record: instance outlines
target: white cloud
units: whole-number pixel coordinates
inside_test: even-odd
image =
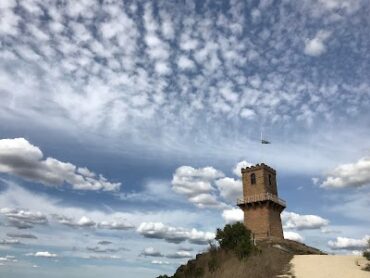
[[[212,193],[215,189],[212,185],[212,182],[216,179],[224,176],[224,174],[212,167],[206,167],[197,169],[189,166],[182,166],[177,168],[173,176],[172,183],[172,188],[175,192],[186,196],[189,201],[201,208],[208,207],[221,207],[224,205],[222,203],[218,202],[216,198]]]
[[[295,240],[293,241],[303,242],[304,238],[299,234],[295,232],[291,231],[284,231],[284,238],[286,239]]]
[[[243,192],[242,191],[242,184],[241,180],[236,180],[232,178],[227,177],[219,179],[215,181],[215,183],[218,188],[220,192],[220,196],[224,198],[226,200],[231,203],[236,203],[236,201],[238,197],[242,197]]]
[[[170,68],[167,63],[163,62],[157,62],[155,65],[155,71],[159,74],[164,74],[162,75],[169,74],[171,70],[170,69]]]
[[[238,162],[233,169],[233,172],[236,176],[241,177],[242,177],[241,170],[243,168],[249,167],[253,165],[253,164],[244,160],[239,162]]]
[[[96,225],[94,224],[96,223],[89,218],[85,216],[84,216],[82,217],[81,217],[77,223],[78,226],[88,227]]]
[[[181,57],[179,58],[177,63],[179,68],[183,70],[190,70],[194,68],[195,66],[194,62],[190,59],[188,57],[181,55],[183,56],[179,56]]]
[[[319,180],[319,178],[315,177],[314,177],[311,179],[313,184],[316,185],[318,184]]]
[[[196,205],[197,207],[202,208],[221,208],[225,206],[225,205],[219,202],[216,197],[210,194],[197,194],[199,195],[195,195],[188,198],[189,202],[190,202]]]
[[[152,247],[147,247],[149,248],[145,248],[141,253],[141,255],[145,256],[156,257],[163,257],[163,255],[160,251],[156,250]]]
[[[2,239],[4,240],[0,240],[0,245],[7,245],[20,244],[20,241],[16,239]]]
[[[98,227],[101,228],[113,230],[126,230],[133,229],[134,227],[133,225],[124,220],[116,221],[117,220],[113,220],[111,221],[103,221],[98,224]]]
[[[352,12],[358,9],[360,1],[356,0],[319,0],[318,2],[325,8],[329,10],[333,10],[337,9],[344,10],[351,12]]]
[[[15,256],[7,255],[3,257],[0,257],[0,263],[5,262],[18,262],[18,261]]]
[[[154,264],[163,265],[167,265],[170,263],[166,261],[156,260],[152,260],[151,263]]]
[[[227,224],[238,222],[243,222],[244,218],[244,214],[242,210],[237,208],[233,208],[231,209],[223,210],[222,215],[223,218]]]
[[[194,228],[190,230],[179,227],[174,227],[168,226],[160,222],[152,223],[154,222],[144,222],[138,227],[137,232],[148,238],[164,239],[168,242],[174,243],[178,243],[186,241],[186,240],[194,244],[207,244],[209,240],[213,240],[216,234],[209,232],[205,232],[199,231]]]
[[[333,170],[330,173],[322,183],[321,185],[322,187],[331,188],[355,187],[359,187],[367,185],[370,185],[370,158],[365,157],[354,163],[343,164],[338,166]]]
[[[167,258],[179,259],[184,258],[191,258],[193,257],[191,253],[187,251],[180,251],[176,252],[172,254],[167,254],[166,257]]]
[[[58,255],[54,253],[51,253],[47,251],[38,251],[38,252],[26,254],[29,256],[41,257],[46,258],[54,258],[58,257]]]
[[[56,214],[52,216],[54,216],[60,224],[66,225],[72,227],[91,227],[103,229],[116,230],[127,230],[132,229],[135,227],[133,225],[124,220],[112,220],[102,221],[98,223],[86,216],[83,216],[78,220],[73,219],[73,218],[62,215],[56,215]]]
[[[21,209],[1,208],[0,213],[5,215],[6,216],[10,226],[13,226],[19,229],[23,229],[32,228],[34,224],[39,225],[43,225],[48,223],[48,219],[47,219],[46,215],[38,211],[36,212]]]
[[[14,1],[2,1],[2,3],[0,9],[0,34],[5,35],[17,35],[19,31],[18,30],[18,25],[21,19],[13,10],[16,6],[16,2]]]
[[[101,175],[98,176],[86,168],[79,168],[72,164],[59,161],[59,160],[49,157],[43,160],[43,153],[39,148],[31,144],[25,138],[17,138],[13,139],[0,139],[0,172],[15,175],[23,178],[27,180],[38,182],[48,186],[62,186],[64,182],[70,184],[74,190],[92,190],[115,191],[119,190],[121,183],[110,183],[106,178]]]
[[[241,118],[247,119],[251,119],[255,118],[256,114],[254,110],[247,108],[243,108],[240,113]]]
[[[337,237],[334,241],[330,240],[327,245],[332,249],[336,249],[353,250],[357,250],[365,248],[370,237],[369,235],[365,235],[362,239],[357,239],[342,237]]]
[[[307,41],[305,45],[304,53],[307,55],[312,56],[319,56],[326,52],[326,47],[325,43],[328,38],[330,37],[331,33],[327,31],[322,30],[318,32],[317,32],[316,36],[312,39]]]
[[[319,229],[329,224],[328,220],[316,215],[302,215],[292,212],[286,212],[284,211],[281,216],[282,216],[282,220],[284,228],[301,230],[308,229]]]
[[[110,260],[108,259],[118,260],[122,259],[122,257],[117,255],[105,254],[101,254],[97,255],[91,255],[90,254],[89,259],[99,259],[99,260],[101,259],[106,260],[106,259]]]
[[[76,221],[72,218],[61,215],[53,215],[58,221],[61,224],[66,225],[72,227],[95,227],[96,223],[88,217],[84,216],[83,216],[77,221]]]

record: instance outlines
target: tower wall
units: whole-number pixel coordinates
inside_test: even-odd
[[[278,197],[276,177],[276,171],[270,167],[264,164],[254,166],[242,169],[243,193],[244,203],[238,205],[244,212],[244,224],[253,234],[255,238],[259,239],[273,237],[284,238],[280,214],[284,209],[286,207],[272,198]],[[255,176],[255,181],[250,177],[253,173]]]
[[[275,208],[270,210],[270,236],[281,238],[284,238],[281,219],[280,215],[281,211],[281,210],[275,206]]]
[[[249,229],[252,232],[255,238],[261,238],[268,237],[269,231],[269,224],[270,214],[268,209],[267,206],[261,205],[254,205],[256,206],[251,206],[247,208],[249,209],[244,209],[244,224],[248,230]]]

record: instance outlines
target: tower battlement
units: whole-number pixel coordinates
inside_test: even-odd
[[[257,164],[249,167],[243,168],[241,170],[242,175],[244,172],[248,172],[258,170],[263,168],[270,171],[275,174],[276,174],[276,170],[267,165],[263,163],[259,164]]]

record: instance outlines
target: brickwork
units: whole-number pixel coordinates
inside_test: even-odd
[[[242,169],[243,194],[244,198],[249,200],[247,201],[238,203],[239,207],[244,210],[244,224],[254,234],[255,238],[268,238],[270,237],[283,238],[283,233],[280,213],[284,210],[285,206],[271,199],[259,199],[255,201],[250,201],[251,197],[263,194],[264,193],[269,193],[277,197],[278,195],[276,177],[276,171],[270,167],[264,164],[258,164],[258,165]]]

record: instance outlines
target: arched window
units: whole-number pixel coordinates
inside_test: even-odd
[[[269,181],[269,185],[272,185],[272,178],[270,174],[268,176]]]
[[[251,185],[256,184],[256,177],[255,173],[252,173],[250,176],[251,184],[253,184]]]

